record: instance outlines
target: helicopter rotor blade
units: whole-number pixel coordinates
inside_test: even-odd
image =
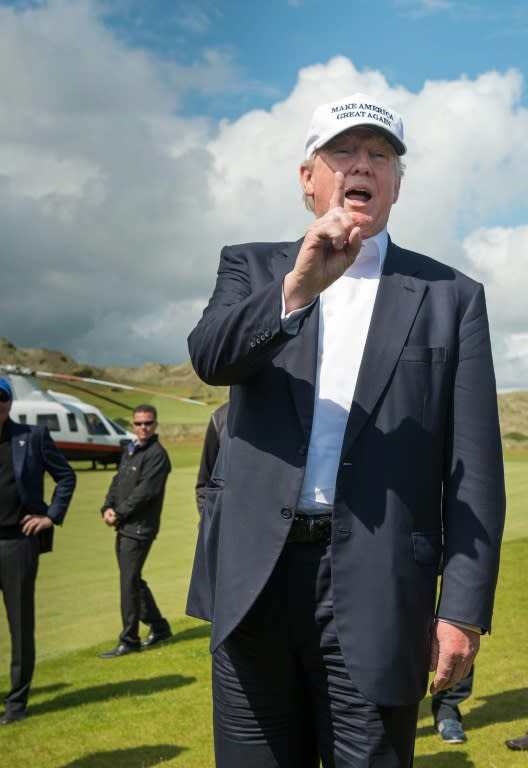
[[[204,402],[163,392],[155,391],[142,387],[87,377],[78,376],[71,374],[44,372],[18,366],[7,365],[0,365],[0,371],[4,371],[10,373],[49,379],[54,380],[60,380],[74,382],[80,382],[92,384],[130,391],[135,391],[163,398],[171,399],[196,405],[206,406]]]
[[[69,374],[57,374],[39,371],[35,371],[35,375],[39,377],[55,379],[67,381],[77,381],[114,388],[131,391],[135,391],[160,397],[171,399],[197,405],[205,405],[204,402],[153,390],[141,387],[87,377],[82,377]]]

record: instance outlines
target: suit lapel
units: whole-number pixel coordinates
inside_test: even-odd
[[[343,443],[342,456],[346,455],[372,412],[383,392],[392,374],[404,346],[426,290],[426,285],[412,276],[419,270],[413,268],[412,252],[404,251],[390,243],[374,306],[373,312]]]
[[[11,450],[13,470],[17,484],[18,485],[22,476],[23,468],[27,453],[28,448],[29,434],[24,428],[12,422],[11,427]]]
[[[307,311],[302,323],[302,327],[298,334],[289,340],[284,349],[284,355],[280,353],[277,359],[287,372],[293,401],[304,433],[308,441],[310,435],[313,418],[315,382],[316,378],[318,341],[319,315],[319,301],[317,300]],[[291,271],[302,243],[301,240],[284,248],[281,253],[281,258],[276,260],[274,264],[274,270],[276,277],[282,279],[287,272]]]

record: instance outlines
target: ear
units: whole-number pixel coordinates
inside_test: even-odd
[[[401,179],[398,175],[395,180],[394,187],[393,200],[393,204],[397,202],[399,195],[401,180]]]
[[[313,176],[313,163],[308,164],[304,163],[300,165],[300,180],[301,184],[304,194],[308,196],[313,197],[314,193]]]

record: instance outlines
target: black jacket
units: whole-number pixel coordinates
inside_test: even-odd
[[[120,534],[133,538],[150,540],[155,538],[159,530],[160,520],[167,477],[172,468],[167,452],[158,441],[158,436],[154,435],[145,446],[137,446],[134,453],[124,452],[117,472],[112,481],[101,512],[113,507],[118,518],[116,528]]]
[[[196,503],[201,517],[205,506],[206,488],[212,475],[214,466],[218,455],[220,445],[220,441],[225,428],[227,417],[227,412],[229,403],[224,403],[212,413],[207,428],[204,440],[200,463],[195,487]]]

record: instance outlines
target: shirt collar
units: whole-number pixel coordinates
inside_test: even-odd
[[[348,268],[344,274],[353,277],[379,277],[382,273],[388,246],[388,235],[387,230],[385,227],[382,231],[370,238],[366,238],[363,242],[360,251],[353,264]]]

